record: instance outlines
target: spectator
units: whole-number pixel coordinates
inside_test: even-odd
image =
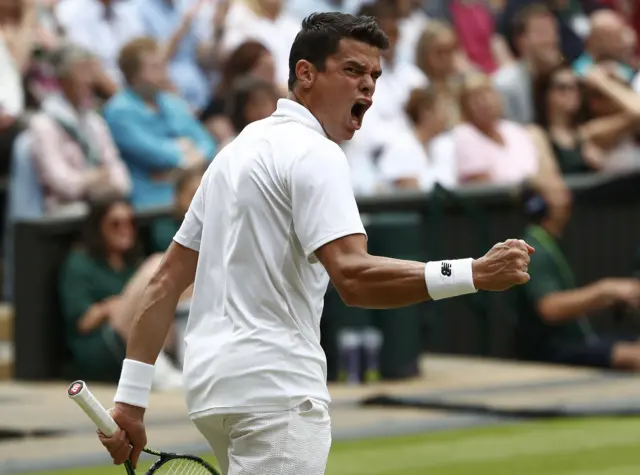
[[[519,124],[501,119],[501,109],[500,100],[488,77],[480,74],[471,74],[465,79],[461,95],[461,109],[464,122],[453,130],[458,171],[458,178],[461,183],[480,182],[501,185],[517,183],[535,176],[540,169],[540,158],[534,142],[526,129]]]
[[[89,65],[92,60],[88,54],[75,47],[67,47],[61,52],[56,65],[56,74],[62,94],[48,96],[43,102],[41,111],[32,117],[29,128],[32,139],[32,154],[45,195],[45,211],[52,215],[85,213],[88,198],[117,193],[125,197],[130,192],[130,178],[110,135],[109,130],[101,116],[92,110],[93,71]]]
[[[55,6],[58,0],[48,0],[38,3],[38,23],[34,33],[34,44],[29,67],[25,76],[26,97],[28,105],[34,108],[39,108],[41,103],[48,94],[61,92],[55,74],[56,53],[65,45],[62,28],[55,14]]]
[[[629,30],[621,16],[610,10],[601,10],[592,14],[590,21],[590,33],[586,43],[586,51],[574,63],[574,69],[579,74],[584,75],[588,69],[595,63],[605,60],[611,60],[619,62],[622,78],[625,82],[629,82],[633,79],[634,72],[629,65],[624,62],[627,58],[625,57],[627,37]]]
[[[119,62],[127,87],[109,100],[105,108],[105,117],[115,141],[132,176],[133,184],[132,202],[136,208],[170,206],[174,199],[175,171],[188,168],[200,168],[213,159],[215,144],[207,132],[192,115],[185,102],[173,94],[161,91],[161,85],[166,77],[161,48],[152,38],[140,38],[128,43],[121,51]]]
[[[152,252],[165,252],[171,243],[181,224],[194,196],[197,189],[200,184],[204,169],[193,168],[183,171],[177,180],[176,185],[175,201],[173,207],[172,213],[170,217],[159,219],[153,223],[150,234],[151,246]]]
[[[640,123],[640,95],[634,92],[623,79],[624,75],[621,71],[617,62],[610,62],[604,61],[590,68],[584,78],[586,89],[586,122],[584,126],[592,141],[603,150],[603,170],[621,170],[633,168],[640,164],[640,152],[635,140],[635,134]]]
[[[112,95],[123,83],[123,79],[117,64],[118,53],[124,44],[144,33],[135,5],[131,2],[112,0],[65,0],[57,4],[55,13],[58,20],[63,27],[68,40],[95,54],[99,60],[106,77],[101,78],[102,90],[108,96]]]
[[[518,34],[515,28],[516,24],[515,17],[519,16],[523,9],[543,4],[548,7],[555,20],[560,42],[560,49],[564,58],[572,62],[583,53],[583,38],[588,32],[589,26],[585,16],[590,14],[594,11],[604,7],[599,5],[597,0],[507,0],[504,10],[499,21],[499,30],[507,40],[513,52],[518,55],[517,38]]]
[[[536,89],[535,102],[537,107],[536,122],[543,129],[539,133],[546,134],[556,160],[562,173],[565,174],[589,172],[601,169],[603,165],[603,151],[593,143],[593,137],[597,130],[593,125],[580,123],[582,102],[581,87],[570,65],[563,62],[549,73],[539,78]]]
[[[59,296],[65,327],[66,340],[73,357],[74,368],[80,374],[84,373],[93,379],[117,381],[125,355],[127,339],[134,314],[131,310],[133,296],[127,286],[138,288],[142,273],[144,277],[148,272],[145,266],[139,267],[142,261],[132,209],[126,200],[105,198],[93,204],[85,226],[85,231],[82,242],[70,252],[62,268],[59,283]],[[180,387],[181,379],[179,372],[169,364],[163,352],[157,361],[154,382],[156,389]]]
[[[413,130],[404,134],[396,136],[391,144],[383,153],[379,162],[380,171],[384,181],[394,189],[410,189],[426,191],[430,191],[436,183],[448,188],[454,187],[457,181],[455,155],[455,145],[449,133],[445,135],[446,125],[446,113],[442,104],[437,101],[437,96],[432,87],[413,90],[406,107],[407,114],[413,125]]]
[[[275,79],[275,65],[273,56],[265,46],[256,41],[247,41],[239,46],[227,59],[223,65],[219,84],[213,94],[213,98],[200,115],[200,120],[205,123],[206,127],[221,145],[234,137],[236,132],[228,117],[225,113],[225,102],[235,81],[242,76],[251,75],[273,83]]]
[[[518,340],[517,347],[521,357],[551,363],[618,369],[640,371],[640,346],[636,335],[619,338],[598,335],[591,326],[587,318],[590,314],[619,305],[625,305],[636,309],[640,304],[640,280],[628,278],[606,278],[584,286],[579,285],[562,248],[562,237],[571,213],[571,197],[565,189],[544,199],[538,195],[529,193],[525,194],[525,210],[531,224],[526,230],[524,239],[536,249],[529,265],[530,282],[516,290],[518,318],[517,330]]]
[[[416,54],[416,63],[434,87],[438,95],[438,99],[444,102],[449,113],[448,122],[448,127],[452,127],[460,121],[460,115],[458,97],[460,77],[462,72],[461,67],[458,39],[453,29],[445,23],[433,20],[428,25],[418,43]]]
[[[522,124],[528,124],[534,122],[533,84],[536,79],[547,72],[561,60],[561,56],[556,22],[548,8],[539,4],[535,4],[521,11],[514,19],[514,36],[516,47],[519,57],[518,61],[502,68],[494,76],[494,83],[502,98],[505,118]]]
[[[415,53],[419,39],[427,25],[429,20],[422,6],[423,2],[420,0],[399,0],[397,5],[399,20],[397,45],[395,46],[396,52],[395,54],[399,62],[415,64]]]
[[[228,14],[225,30],[223,51],[229,52],[234,50],[243,43],[249,40],[256,40],[267,47],[275,59],[275,79],[279,87],[286,87],[289,76],[289,55],[292,44],[300,28],[300,23],[283,10],[284,6],[284,0],[237,0],[232,4]]]
[[[412,63],[403,62],[398,58],[397,43],[399,37],[400,11],[393,0],[379,0],[372,4],[363,6],[358,14],[374,16],[389,39],[389,48],[382,53],[381,66],[384,72],[376,82],[376,89],[373,104],[368,111],[361,128],[350,141],[343,146],[353,171],[354,185],[358,192],[364,193],[373,191],[378,183],[376,161],[387,146],[391,145],[397,134],[410,133],[411,125],[406,116],[404,108],[412,89],[426,86],[427,79],[423,72]]]
[[[254,122],[268,117],[275,112],[279,95],[274,85],[270,82],[252,76],[248,76],[243,78],[238,79],[234,85],[227,100],[226,106],[227,114],[233,126],[236,135],[240,133],[245,127]]]
[[[201,110],[208,102],[210,93],[209,78],[198,62],[199,49],[209,41],[211,19],[202,14],[205,2],[201,0],[177,1],[171,0],[135,0],[137,5],[145,35],[152,37],[160,44],[164,44],[166,48],[166,59],[168,63],[170,80],[180,94],[194,110]]]
[[[37,12],[35,3],[28,0],[20,1],[16,0],[11,2],[1,2],[0,7],[0,175],[7,176],[9,169],[9,159],[14,141],[22,127],[21,118],[25,110],[25,93],[22,82],[22,76],[26,71],[30,61],[33,44],[33,30],[37,23]]]
[[[499,67],[510,63],[513,59],[506,40],[496,32],[494,15],[488,0],[438,0],[429,3],[428,12],[433,12],[431,17],[450,23],[454,28],[465,54],[465,58],[478,69],[489,74],[493,73]]]

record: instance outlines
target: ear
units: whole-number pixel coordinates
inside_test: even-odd
[[[318,76],[318,72],[314,65],[310,62],[306,60],[299,60],[296,65],[296,72],[297,82],[299,86],[303,89],[308,89],[313,86]]]

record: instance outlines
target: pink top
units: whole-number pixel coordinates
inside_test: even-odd
[[[486,73],[490,74],[496,71],[498,66],[493,54],[492,46],[492,42],[495,31],[495,24],[493,16],[487,5],[483,1],[469,2],[454,1],[450,5],[451,11],[456,32],[463,48],[471,62],[473,63]]]
[[[475,127],[466,123],[456,126],[453,131],[453,135],[456,146],[456,159],[458,171],[458,177],[461,182],[479,175],[487,175],[491,183],[499,185],[513,184],[523,180],[537,172],[539,166],[537,152],[532,139],[525,128],[516,123],[508,121],[501,121],[498,125],[498,130],[504,141],[504,145],[497,143],[482,133]]]
[[[78,144],[51,118],[42,112],[34,115],[31,120],[29,130],[32,137],[32,155],[45,191],[45,207],[49,212],[59,205],[84,200],[87,192],[84,177],[88,166],[84,152]],[[91,112],[88,121],[90,127],[94,134],[100,154],[99,158],[100,164],[109,170],[113,188],[125,195],[129,193],[131,186],[129,173],[116,148],[109,131],[103,119],[96,112]]]

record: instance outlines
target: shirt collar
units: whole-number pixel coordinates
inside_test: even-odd
[[[311,112],[304,106],[290,99],[283,98],[278,100],[277,108],[273,115],[275,117],[290,119],[314,130],[324,136],[327,137],[323,127]]]

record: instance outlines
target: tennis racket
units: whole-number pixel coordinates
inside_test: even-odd
[[[198,457],[187,455],[162,452],[144,447],[143,451],[158,458],[145,475],[221,475],[211,465]],[[79,406],[95,424],[108,438],[120,429],[108,412],[88,389],[86,383],[82,381],[77,381],[68,386],[68,396],[79,405]],[[129,461],[124,464],[128,475],[135,475],[135,471]]]

